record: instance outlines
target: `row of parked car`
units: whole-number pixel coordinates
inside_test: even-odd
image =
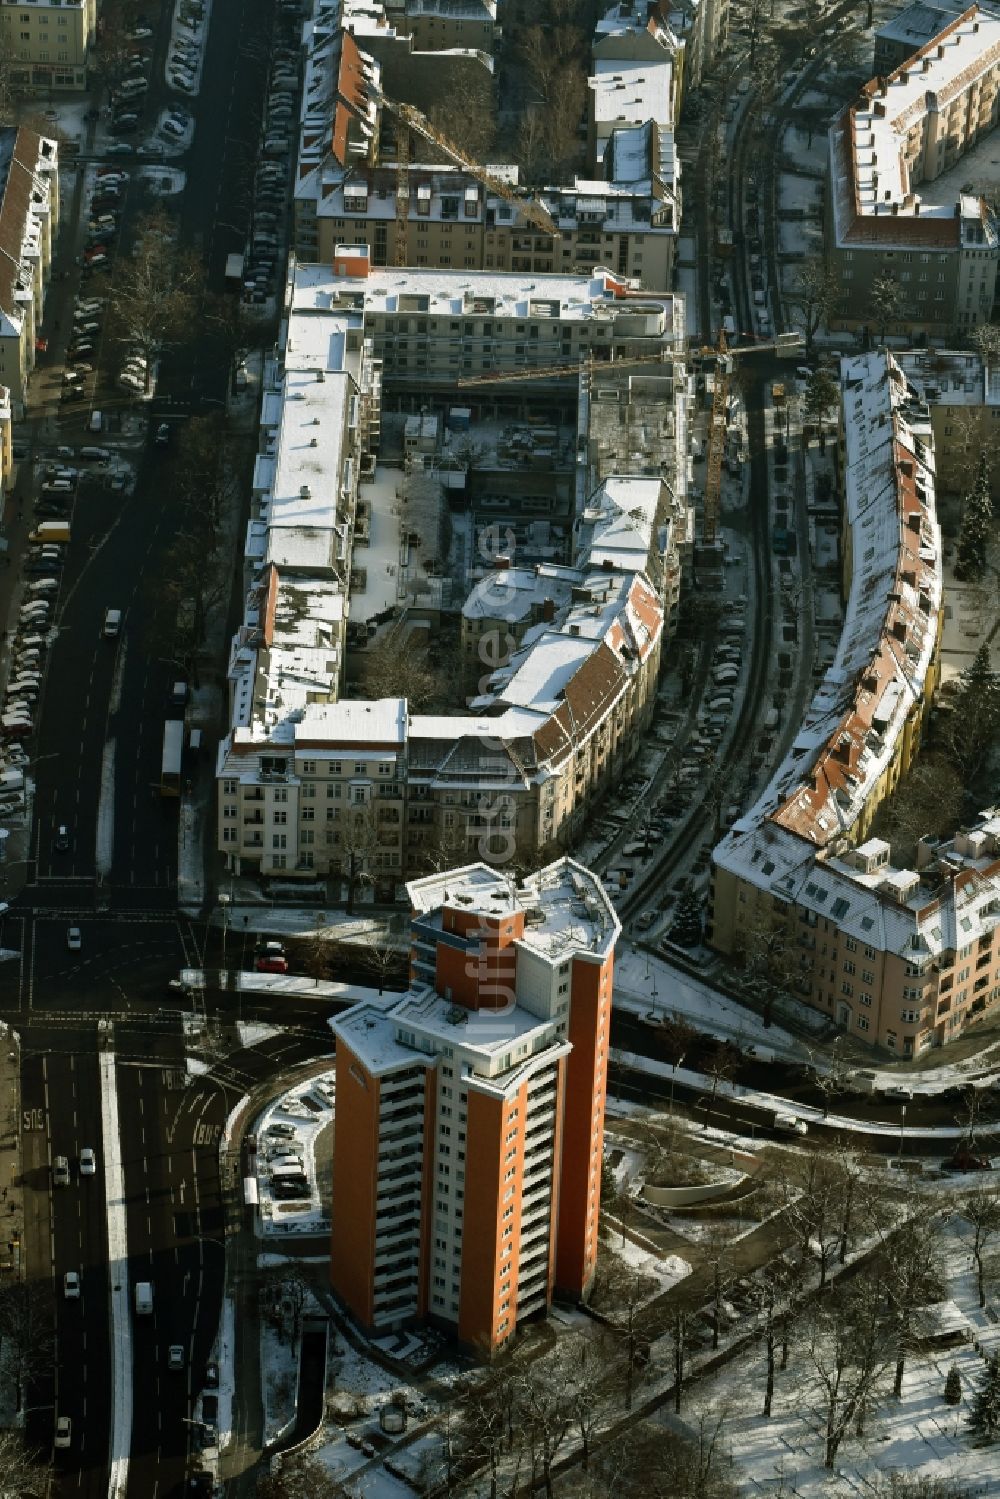
[[[262,157],[256,171],[250,240],[245,250],[243,296],[250,304],[262,304],[274,294],[282,226],[285,213],[290,154],[296,123],[297,102],[300,83],[298,52],[294,37],[294,18],[300,14],[297,3],[293,6],[283,6],[278,38],[272,57],[261,139]]]
[[[169,85],[191,96],[197,92],[205,33],[205,7],[201,0],[181,0],[177,15],[177,26],[171,41],[167,62],[166,75]]]

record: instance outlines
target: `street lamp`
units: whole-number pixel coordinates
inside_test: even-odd
[[[904,1139],[905,1123],[907,1110],[907,1106],[904,1102],[901,1106],[901,1117],[899,1143],[897,1160],[901,1160]]]
[[[226,944],[228,929],[229,909],[231,901],[231,895],[226,893],[220,893],[218,896],[218,902],[222,909],[223,914],[222,933],[222,965],[225,969]]]
[[[672,1118],[674,1102],[674,1087],[678,1068],[683,1065],[686,1056],[683,1052],[674,1064],[671,1078],[669,1099],[668,1116]]]

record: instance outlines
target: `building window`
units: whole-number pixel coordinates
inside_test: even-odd
[[[870,1028],[870,1023],[867,1016],[859,1015],[857,1018],[857,1028],[866,1033]]]

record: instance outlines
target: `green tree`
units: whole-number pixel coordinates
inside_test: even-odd
[[[944,735],[946,746],[958,764],[967,782],[980,772],[987,763],[1000,733],[1000,679],[992,670],[989,644],[984,642],[960,678],[957,692],[954,696]]]
[[[836,407],[839,401],[839,384],[829,368],[822,366],[812,372],[807,383],[805,395],[805,412],[817,425],[821,451],[825,451],[825,439],[824,420],[827,413]]]
[[[887,271],[880,271],[872,282],[866,317],[878,329],[878,343],[884,344],[888,329],[902,317],[905,300],[899,283],[893,275]]]
[[[964,501],[954,572],[961,581],[980,581],[986,573],[987,551],[993,532],[994,514],[989,481],[988,464],[985,453],[981,457],[979,470],[974,488]]]
[[[702,903],[694,892],[689,889],[682,894],[677,906],[676,912],[670,927],[670,939],[680,945],[690,947],[697,945],[701,941],[703,917]]]
[[[992,1443],[1000,1430],[1000,1363],[994,1354],[990,1359],[974,1398],[968,1419],[969,1430],[984,1443]]]
[[[952,1364],[949,1369],[944,1386],[943,1396],[945,1403],[955,1407],[961,1403],[962,1395],[962,1388],[961,1379],[957,1365]]]

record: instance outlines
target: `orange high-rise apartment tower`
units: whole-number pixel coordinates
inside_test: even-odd
[[[412,941],[409,991],[356,1004],[334,1023],[337,1045],[331,1277],[334,1290],[363,1327],[380,1333],[424,1317],[447,1328],[467,1345],[491,1354],[508,1340],[520,1320],[549,1306],[554,1289],[579,1297],[588,1293],[596,1260],[614,946],[621,926],[599,879],[574,861],[564,858],[519,883],[482,863],[410,883]]]

